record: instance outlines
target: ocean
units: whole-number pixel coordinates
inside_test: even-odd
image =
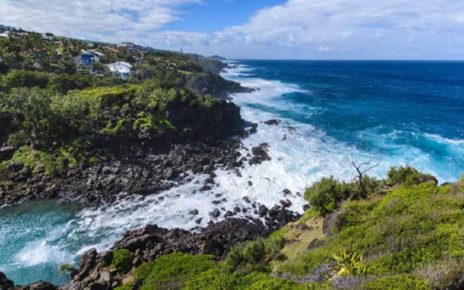
[[[197,226],[189,214],[191,210],[198,209],[204,227],[211,219],[208,213],[217,207],[212,202],[218,192],[228,199],[222,206],[226,211],[236,206],[249,207],[241,198],[246,197],[270,207],[282,200],[284,188],[291,191],[292,210],[301,212],[305,203],[300,194],[305,188],[321,178],[330,175],[343,180],[352,180],[355,175],[351,162],[370,162],[374,167],[368,174],[383,178],[390,166],[409,165],[436,176],[441,183],[457,180],[464,171],[464,62],[315,61],[289,61],[241,60],[229,62],[234,67],[223,73],[223,77],[241,82],[245,86],[255,88],[254,92],[233,95],[233,101],[240,106],[245,119],[258,124],[257,132],[242,140],[247,149],[263,143],[269,144],[270,161],[241,169],[240,174],[222,169],[216,171],[217,186],[208,191],[201,191],[202,182],[208,176],[197,175],[188,183],[145,199],[136,196],[122,198],[118,203],[102,207],[81,209],[75,206],[61,205],[54,202],[37,202],[0,209],[0,270],[18,283],[28,283],[42,279],[58,284],[66,282],[66,277],[59,274],[58,265],[64,263],[76,263],[78,256],[91,247],[104,251],[126,231],[136,229],[150,223],[169,228],[177,227],[191,229]],[[277,125],[268,125],[263,122],[274,118],[281,122]]]

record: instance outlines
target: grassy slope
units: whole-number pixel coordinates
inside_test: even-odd
[[[143,266],[145,274],[140,275],[140,268],[133,271],[130,277],[145,281],[145,289],[333,289],[337,287],[361,289],[443,289],[451,285],[464,270],[464,180],[453,184],[437,186],[431,182],[414,185],[398,185],[384,195],[372,195],[364,200],[344,202],[338,212],[332,235],[328,237],[322,233],[322,219],[311,209],[301,219],[272,234],[267,240],[252,242],[231,252],[223,262],[212,263],[206,259],[207,267],[193,267],[187,275],[184,271],[187,267],[176,268],[176,259],[182,257],[182,264],[196,264],[199,258],[185,255],[168,257]],[[161,268],[173,281],[181,281],[171,288],[165,288],[154,285],[149,277],[159,276]],[[336,264],[334,254],[340,255],[343,251],[361,258]],[[272,242],[283,237],[285,242],[278,247],[276,254],[267,249]],[[352,271],[343,275],[336,274],[344,266]],[[362,264],[364,271],[352,270],[355,263]],[[262,254],[256,254],[261,249],[255,245],[264,244]],[[248,258],[251,248],[255,252],[253,258]],[[243,256],[236,258],[237,252]],[[159,263],[165,263],[160,269]]]

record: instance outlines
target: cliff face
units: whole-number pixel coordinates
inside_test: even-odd
[[[235,135],[238,136],[244,134],[243,128],[244,124],[240,114],[240,108],[234,104],[226,101],[219,101],[208,107],[188,107],[177,104],[174,104],[167,109],[166,115],[168,120],[185,136],[189,138],[208,140],[221,139],[227,138]]]

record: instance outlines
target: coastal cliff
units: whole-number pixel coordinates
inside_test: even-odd
[[[64,201],[98,202],[113,201],[118,193],[149,194],[170,188],[186,179],[187,172],[211,174],[217,165],[230,168],[240,165],[238,150],[241,143],[233,136],[244,136],[245,124],[240,115],[240,109],[231,102],[223,100],[228,94],[248,90],[236,83],[225,80],[217,74],[225,65],[217,60],[194,55],[155,50],[134,45],[122,47],[110,44],[92,43],[52,36],[45,38],[36,33],[26,33],[13,30],[9,39],[0,39],[0,50],[3,56],[0,61],[5,69],[0,82],[0,122],[0,202],[2,206],[34,199],[60,199]],[[127,80],[120,79],[106,70],[105,65],[119,59],[126,61],[134,68]],[[91,65],[81,62],[84,56],[91,59]],[[100,56],[97,60],[92,55]]]

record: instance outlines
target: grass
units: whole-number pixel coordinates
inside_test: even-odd
[[[336,229],[337,233],[331,237],[327,237],[325,242],[321,246],[303,253],[299,252],[297,259],[291,259],[279,267],[279,271],[296,276],[307,276],[320,265],[334,260],[332,255],[341,251],[355,252],[364,257],[364,262],[369,269],[367,274],[380,278],[371,285],[395,285],[396,278],[406,285],[416,285],[420,290],[423,285],[439,284],[444,285],[451,283],[455,276],[451,278],[449,265],[458,264],[462,266],[462,260],[464,256],[464,228],[464,217],[461,212],[464,207],[464,198],[451,191],[452,186],[437,186],[432,183],[423,183],[418,185],[403,184],[391,191],[384,197],[367,200],[345,202],[342,206],[337,220]],[[421,275],[424,271],[424,267],[430,269],[430,265],[440,263],[444,258],[447,262],[440,273]],[[371,289],[404,289],[402,288],[382,288],[368,288]],[[432,276],[440,282],[427,280]]]
[[[126,249],[119,249],[115,251],[114,250],[112,257],[111,267],[115,269],[119,272],[126,272],[130,270],[132,266],[132,261],[134,257],[134,254],[130,251]]]
[[[11,161],[17,162],[22,164],[33,171],[38,170],[39,167],[43,166],[46,174],[54,176],[63,172],[65,168],[76,165],[77,163],[73,156],[69,152],[63,148],[61,148],[54,153],[54,154],[48,151],[32,149],[30,146],[23,146],[16,151],[12,157]]]
[[[299,220],[273,233],[266,239],[260,239],[235,246],[223,261],[217,262],[210,256],[192,256],[178,253],[165,256],[152,263],[145,264],[132,271],[132,279],[127,280],[128,285],[138,280],[143,280],[145,289],[231,289],[334,289],[335,285],[360,289],[444,289],[452,285],[460,276],[464,268],[464,200],[461,181],[453,184],[438,186],[433,181],[420,183],[401,177],[409,174],[400,174],[399,180],[405,181],[380,194],[371,194],[365,199],[344,201],[337,212],[331,237],[324,235],[322,229],[323,219],[315,209],[307,211]],[[315,273],[320,273],[317,280],[313,279]]]

